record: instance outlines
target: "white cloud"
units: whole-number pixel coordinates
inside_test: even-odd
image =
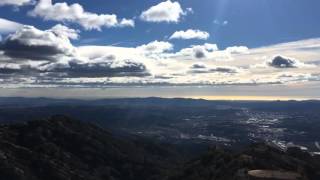
[[[51,45],[64,49],[70,49],[72,46],[69,40],[70,37],[76,38],[77,36],[76,31],[65,26],[61,25],[57,25],[55,26],[51,29],[43,31],[36,28],[32,26],[26,26],[26,25],[13,34],[9,35],[8,39],[13,41],[14,40],[19,40],[22,44],[31,46],[35,45],[36,46],[53,46]]]
[[[73,56],[76,50],[70,42],[69,38],[77,38],[76,30],[70,29],[62,25],[56,25],[51,29],[43,31],[36,28],[32,26],[25,25],[14,33],[9,35],[2,44],[0,48],[4,53],[6,55],[15,59],[15,60],[19,59],[26,60],[30,59],[37,60],[52,60],[57,58],[57,56]]]
[[[28,13],[32,16],[38,16],[43,18],[46,20],[53,20],[61,22],[70,22],[79,24],[87,30],[93,30],[91,29],[101,30],[102,27],[108,27],[106,28],[115,27],[126,27],[124,26],[134,27],[134,21],[130,19],[123,19],[119,20],[115,14],[97,14],[85,11],[81,5],[77,3],[69,5],[66,3],[58,3],[52,4],[52,0],[39,0],[38,4],[37,4],[33,10]]]
[[[71,43],[69,39],[73,39],[78,38],[78,31],[59,24],[47,30],[40,30],[32,26],[25,26],[16,32],[9,35],[0,47],[0,60],[0,78],[8,79],[16,79],[20,84],[25,78],[36,79],[37,83],[44,82],[52,84],[56,84],[56,78],[64,79],[73,78],[87,78],[130,77],[139,77],[150,76],[147,67],[140,61],[134,59],[138,56],[129,55],[126,51],[123,56],[109,50],[100,50],[94,47],[82,48],[74,47]],[[114,49],[127,50],[124,48],[116,48]],[[82,54],[78,51],[85,52],[89,54]],[[117,54],[116,56],[108,53]]]
[[[14,32],[21,28],[23,25],[19,23],[14,22],[6,19],[0,18],[0,34],[6,34]]]
[[[193,12],[191,8],[188,8],[185,12],[181,7],[181,6],[179,2],[171,2],[171,0],[166,0],[168,1],[163,2],[151,7],[147,10],[142,12],[140,16],[140,19],[148,22],[172,22],[176,23],[180,21],[181,17],[185,15],[189,12]]]
[[[0,2],[0,6],[8,5],[17,6],[21,6],[31,4],[35,1],[33,0],[1,0]]]
[[[119,26],[122,27],[134,27],[135,25],[135,24],[134,20],[130,19],[123,18],[120,22]]]
[[[173,49],[173,45],[171,43],[162,41],[154,41],[152,42],[151,42],[147,44],[142,45],[137,47],[137,49],[145,53],[161,53],[172,50]]]
[[[70,40],[78,38],[78,31],[60,25],[56,25],[50,29],[43,31],[31,26],[26,26],[15,33],[7,37],[0,51],[0,80],[4,87],[45,87],[49,86],[78,87],[104,87],[112,85],[191,85],[197,85],[272,84],[282,84],[299,83],[309,81],[320,81],[318,67],[310,63],[319,59],[320,39],[307,40],[287,43],[252,49],[242,46],[234,46],[219,50],[216,44],[207,43],[188,47],[175,52],[171,43],[163,41],[155,41],[135,47],[97,46],[73,46]],[[276,61],[271,68],[270,61],[279,53],[282,58],[291,57],[289,62]],[[290,64],[284,66],[293,66],[296,68],[273,68],[278,65],[282,67],[282,64]],[[264,67],[252,66],[252,64],[264,64]]]
[[[181,49],[180,51],[174,54],[170,55],[170,56],[181,59],[192,59],[190,60],[197,59],[204,59],[208,58],[209,54],[210,54],[213,52],[218,50],[218,48],[216,44],[204,43],[206,44],[200,45],[194,45],[188,48]]]
[[[70,39],[78,39],[79,37],[79,31],[74,29],[69,28],[60,24],[57,25],[53,27],[52,27],[50,31],[55,33],[57,35],[66,37]]]
[[[232,54],[244,54],[249,52],[249,48],[245,46],[234,46],[230,47],[227,47],[226,50],[227,51],[231,53]]]
[[[177,31],[172,34],[170,38],[171,39],[198,39],[205,40],[209,38],[210,36],[211,35],[207,32],[199,30],[195,29],[197,30],[191,29],[189,29],[185,31]]]

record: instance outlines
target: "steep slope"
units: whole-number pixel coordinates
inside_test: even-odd
[[[113,137],[110,133],[95,126],[70,119],[63,116],[56,116],[47,120],[35,121],[31,121],[25,124],[21,124],[6,126],[4,125],[0,126],[0,179],[9,180],[64,180],[68,179],[75,180],[90,180],[111,179],[115,180],[154,179],[159,179],[159,177],[164,175],[169,163],[165,158],[172,158],[171,152],[166,149],[159,146],[144,142],[132,141],[127,141]]]

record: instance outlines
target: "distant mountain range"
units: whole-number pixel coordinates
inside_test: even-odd
[[[315,144],[320,141],[319,129],[320,127],[320,101],[213,101],[175,98],[171,99],[153,97],[147,98],[130,98],[90,100],[68,99],[31,98],[11,97],[2,97],[0,100],[0,123],[10,123],[25,122],[30,120],[47,118],[57,114],[67,115],[81,121],[93,123],[109,130],[116,134],[124,136],[137,136],[168,143],[181,145],[181,149],[193,149],[197,151],[206,149],[208,145],[218,145],[237,147],[245,146],[254,142],[265,141],[275,141],[276,144],[285,148],[286,144],[292,143],[306,147],[315,152],[319,151]]]
[[[236,152],[213,146],[205,154],[191,160],[173,146],[164,144],[160,144],[138,137],[120,137],[92,124],[71,119],[65,116],[53,116],[47,119],[0,126],[0,179],[9,180],[95,180],[139,180],[143,179],[152,180],[203,180],[214,179],[219,180],[248,179],[289,179],[320,180],[320,158],[294,147],[283,151],[264,143],[257,143]]]
[[[118,98],[102,99],[92,100],[70,99],[37,98],[11,97],[0,97],[0,106],[5,106],[24,107],[56,105],[80,105],[103,106],[110,105],[133,106],[164,106],[168,107],[173,106],[180,106],[205,107],[212,106],[223,107],[225,106],[237,108],[242,107],[260,109],[267,110],[265,109],[274,110],[289,110],[287,111],[296,110],[320,110],[320,101],[318,100],[294,101],[295,100],[287,101],[234,101],[212,100],[197,99],[177,98],[160,98],[156,97],[142,98]]]

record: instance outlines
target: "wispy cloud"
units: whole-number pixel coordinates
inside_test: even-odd
[[[0,6],[8,5],[15,6],[21,6],[31,4],[35,3],[34,2],[34,0],[1,0],[0,2]]]
[[[229,23],[229,21],[225,20],[223,21],[215,20],[212,22],[216,25],[221,26],[227,26]]]

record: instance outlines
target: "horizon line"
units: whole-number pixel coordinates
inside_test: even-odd
[[[189,99],[196,100],[217,101],[319,101],[320,99],[320,98],[315,98],[295,97],[273,96],[182,96],[174,96],[170,97],[160,96],[144,96],[146,97],[139,96],[133,97],[135,96],[116,96],[94,97],[62,97],[54,96],[56,97],[40,96],[0,96],[0,98],[28,98],[32,99],[43,98],[47,99],[72,100],[88,100],[88,101],[92,100],[115,99],[132,99],[136,98],[143,99],[153,98],[168,99]]]

